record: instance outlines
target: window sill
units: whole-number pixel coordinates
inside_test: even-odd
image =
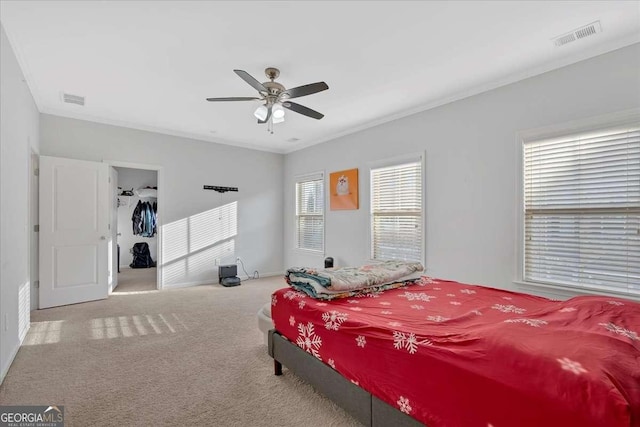
[[[555,295],[559,297],[568,298],[579,296],[590,295],[605,296],[628,299],[635,301],[640,301],[640,295],[633,295],[622,293],[610,292],[593,289],[577,288],[566,286],[549,284],[545,283],[516,280],[513,282],[519,290],[524,292],[537,291]]]
[[[325,256],[325,252],[324,251],[310,250],[312,249],[295,248],[294,246],[293,251],[297,253],[302,254],[313,256],[323,257]]]

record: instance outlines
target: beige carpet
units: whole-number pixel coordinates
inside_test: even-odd
[[[143,426],[147,425],[198,426],[353,426],[360,425],[343,411],[286,370],[281,378],[274,376],[272,359],[268,355],[257,327],[256,312],[269,299],[271,292],[284,286],[283,278],[277,277],[243,282],[240,287],[226,288],[216,285],[165,291],[126,291],[126,285],[106,300],[32,312],[31,329],[0,389],[0,405],[65,405],[66,426]]]
[[[118,285],[114,291],[117,293],[137,291],[149,291],[157,289],[157,268],[131,269],[133,268],[122,268],[118,276]]]

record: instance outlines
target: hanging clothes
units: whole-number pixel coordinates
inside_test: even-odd
[[[152,204],[148,202],[139,200],[132,214],[132,220],[133,234],[142,236],[143,237],[153,237],[156,232],[157,216],[156,218],[157,207],[157,203]]]

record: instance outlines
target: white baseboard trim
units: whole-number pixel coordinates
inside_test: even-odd
[[[30,325],[26,327],[26,331],[16,347],[12,351],[10,356],[6,364],[6,366],[2,366],[0,373],[0,384],[1,386],[16,356],[19,350],[22,345],[30,327]]]
[[[184,282],[168,284],[163,284],[160,289],[162,290],[177,289],[189,287],[199,286],[206,285],[218,285],[217,278],[216,279],[201,281]],[[272,277],[281,276],[284,278],[284,272],[269,272],[267,273],[260,274],[260,278]],[[242,282],[250,279],[246,276],[239,276]]]
[[[284,279],[284,272],[270,272],[266,273],[260,273],[260,278],[273,277],[278,276],[282,276]],[[246,276],[245,276],[243,276],[242,275],[241,280],[246,280],[250,278]]]

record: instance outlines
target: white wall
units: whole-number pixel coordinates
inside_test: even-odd
[[[222,263],[235,262],[236,255],[242,258],[249,273],[258,270],[262,275],[282,272],[282,219],[283,155],[275,154],[148,132],[43,114],[40,118],[41,153],[47,155],[97,161],[108,160],[124,163],[146,164],[159,166],[158,184],[160,201],[158,219],[161,223],[161,271],[163,288],[217,282],[216,259]],[[212,185],[238,187],[239,192],[221,194],[214,191],[203,190],[203,185]]]
[[[0,26],[0,236],[0,383],[1,383],[17,351],[28,326],[29,306],[28,299],[31,285],[29,263],[29,179],[29,158],[31,149],[38,150],[38,111],[4,30]]]
[[[640,106],[640,45],[636,44],[610,53],[471,97],[290,154],[285,157],[285,266],[307,265],[322,266],[322,256],[309,256],[294,250],[294,177],[310,170],[325,170],[326,177],[330,172],[358,167],[360,174],[360,209],[356,211],[326,211],[325,255],[335,257],[337,265],[355,265],[367,262],[369,255],[369,162],[426,150],[426,254],[428,274],[436,277],[503,288],[514,288],[512,282],[516,277],[518,186],[517,166],[519,161],[517,133],[522,130],[536,128]]]
[[[123,196],[119,197],[122,201],[127,200],[128,206],[120,206],[118,209],[118,231],[119,235],[117,241],[120,246],[120,264],[121,268],[127,268],[131,263],[133,258],[130,250],[136,242],[146,242],[149,246],[150,252],[153,260],[157,262],[157,234],[152,237],[145,237],[133,234],[132,223],[132,214],[137,204],[141,199],[135,193],[136,189],[147,187],[157,187],[157,171],[153,170],[148,170],[116,167],[118,174],[118,186],[125,190],[129,190],[134,189],[134,196]],[[157,199],[147,199],[142,200],[152,202]]]

